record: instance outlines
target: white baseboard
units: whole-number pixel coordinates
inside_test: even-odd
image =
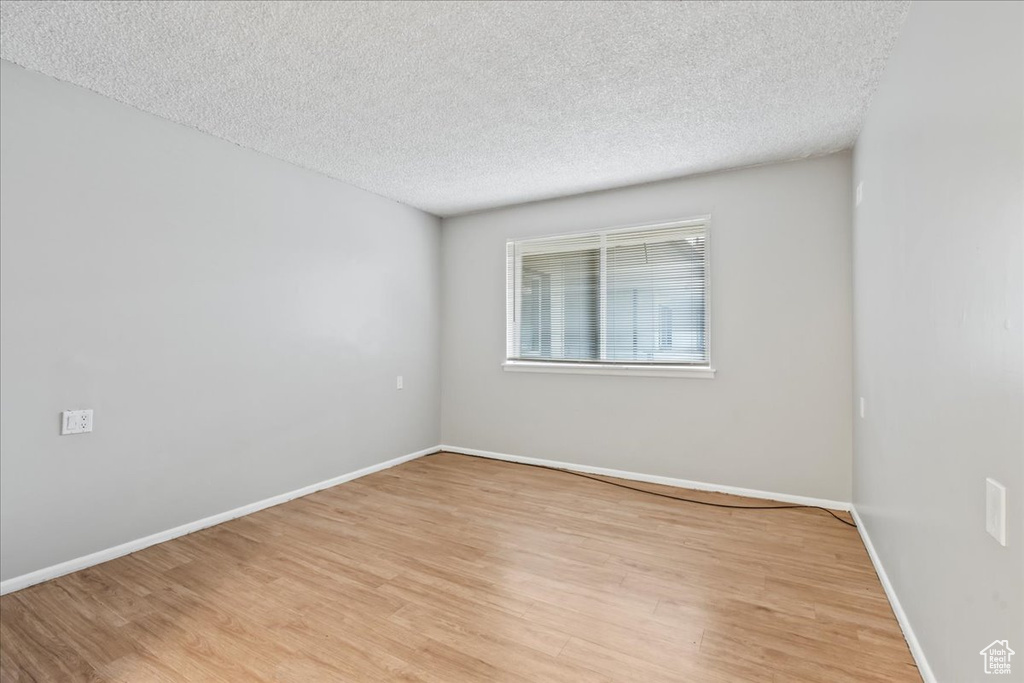
[[[268,508],[328,488],[404,463],[423,456],[438,452],[441,448],[436,446],[399,457],[291,491],[141,538],[0,582],[0,595],[15,591],[123,556],[163,542]]]
[[[846,502],[744,488],[612,469],[494,452],[448,445],[441,445],[440,450],[454,453],[478,456],[512,462],[545,466],[592,474],[703,491],[709,491],[795,504],[816,506],[843,511],[851,511],[851,503]]]
[[[851,512],[863,542],[906,640],[912,655],[917,665],[920,674],[925,683],[937,683],[937,680],[929,665],[922,648],[905,613],[870,538],[863,522],[854,507]]]
[[[935,677],[860,517],[851,504],[846,502],[750,489],[632,472],[446,445],[440,445],[402,456],[186,524],[0,582],[0,596],[120,557],[166,541],[228,521],[434,453],[444,451],[518,463],[540,465],[593,474],[704,491],[710,491],[804,505],[812,505],[851,512],[866,549],[925,683],[936,683]]]

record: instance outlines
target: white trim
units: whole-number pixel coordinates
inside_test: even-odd
[[[0,595],[15,591],[136,552],[150,546],[182,536],[317,492],[439,451],[441,447],[435,446],[389,460],[329,479],[220,513],[170,529],[12,578],[0,582]]]
[[[505,372],[521,372],[567,374],[616,375],[652,377],[675,377],[713,379],[717,370],[713,368],[701,366],[624,364],[602,363],[565,363],[546,361],[531,361],[507,360],[501,364]]]
[[[937,683],[937,679],[931,669],[922,647],[913,630],[908,617],[901,604],[869,536],[865,526],[855,507],[851,507],[851,512],[862,540],[908,645],[911,653],[917,665],[919,673],[925,683]]]
[[[519,463],[545,466],[574,471],[703,491],[709,491],[789,503],[822,507],[834,510],[851,511],[851,503],[847,502],[737,487],[619,470],[537,458],[513,455],[456,446],[442,445],[440,451],[477,456],[493,459]]]

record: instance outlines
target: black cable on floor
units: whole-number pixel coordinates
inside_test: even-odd
[[[638,492],[679,501],[719,508],[754,510],[813,509],[824,511],[843,524],[850,527],[856,528],[856,524],[843,519],[828,508],[813,505],[793,504],[761,506],[734,505],[698,500],[662,493],[607,480],[600,477],[553,466],[507,461],[503,462],[559,472]],[[467,454],[457,454],[481,459],[493,460],[485,457]]]

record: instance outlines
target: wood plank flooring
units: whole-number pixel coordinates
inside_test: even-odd
[[[0,598],[0,679],[5,681],[430,681],[441,683],[464,681],[829,681],[921,681],[857,531],[816,510],[740,511],[694,505],[634,492],[558,472],[452,454],[436,454]],[[731,503],[761,504],[765,502],[638,483],[643,488]]]

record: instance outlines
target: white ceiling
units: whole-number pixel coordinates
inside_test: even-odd
[[[223,2],[153,2],[0,2],[0,57],[93,90],[136,107],[439,215],[444,215],[682,175],[826,153],[851,146],[910,2]]]

